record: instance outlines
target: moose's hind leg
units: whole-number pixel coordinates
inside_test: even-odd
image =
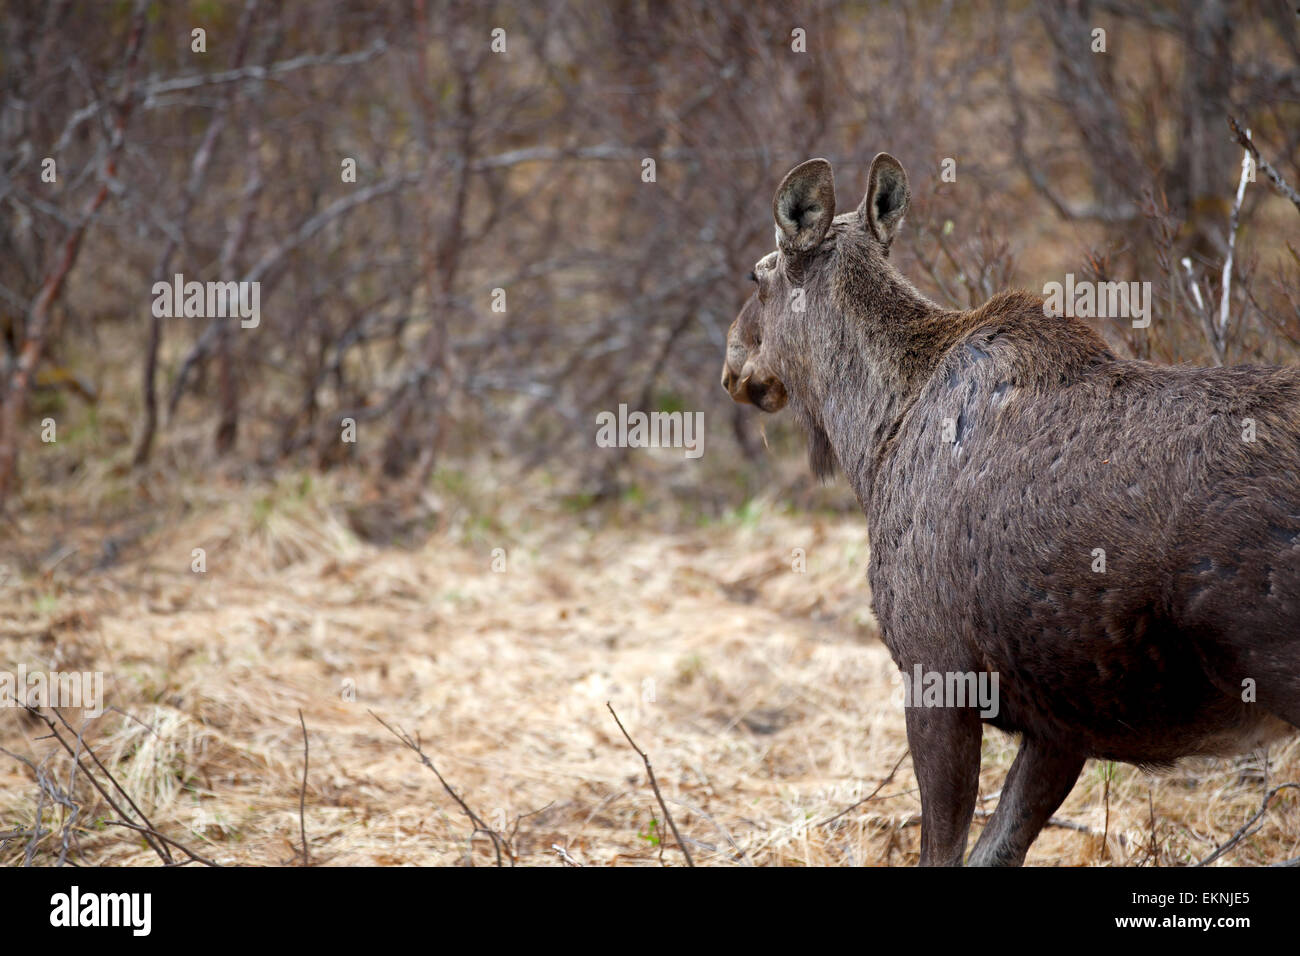
[[[921,795],[922,812],[920,866],[961,866],[978,791],[982,725],[974,711],[963,708],[931,708],[913,706],[906,708],[907,736]]]
[[[1029,847],[1049,818],[1069,794],[1085,762],[1084,756],[1054,747],[1025,736],[1006,779],[997,808],[977,841],[969,861],[971,866],[1017,866],[1022,865]]]

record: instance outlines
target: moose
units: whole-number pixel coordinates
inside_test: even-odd
[[[1261,747],[1300,728],[1300,369],[1252,366],[1213,368],[1169,367],[1120,357],[1083,321],[1047,314],[1042,296],[1005,290],[969,312],[942,308],[917,291],[887,258],[911,200],[907,175],[897,159],[883,152],[872,160],[862,203],[838,216],[832,167],[824,158],[806,161],[788,172],[773,197],[776,249],[759,260],[749,278],[757,285],[729,329],[721,383],[735,401],[773,414],[788,405],[808,437],[811,470],[823,479],[842,471],[865,513],[870,546],[868,580],[881,635],[902,674],[998,675],[996,714],[944,700],[910,700],[903,710],[922,805],[920,865],[962,865],[977,797],[984,721],[1021,738],[997,806],[970,854],[970,865],[1022,865],[1031,843],[1071,790],[1088,757],[1160,769],[1187,755],[1229,756]]]

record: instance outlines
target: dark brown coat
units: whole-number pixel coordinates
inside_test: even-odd
[[[1003,292],[973,312],[946,311],[924,298],[888,263],[887,254],[909,200],[907,179],[897,161],[883,153],[873,162],[866,197],[855,212],[836,217],[830,164],[812,160],[789,173],[773,201],[779,247],[755,268],[759,288],[732,325],[722,381],[735,398],[774,412],[788,402],[809,433],[813,468],[824,475],[837,465],[852,484],[867,518],[871,547],[869,578],[882,635],[902,672],[997,673],[1000,708],[992,724],[1023,737],[999,806],[972,853],[971,863],[1017,864],[1091,756],[1153,767],[1193,754],[1227,755],[1254,748],[1300,725],[1300,370],[1288,368],[1171,368],[1117,358],[1097,334],[1076,320],[1046,316],[1041,296]],[[907,707],[908,736],[923,800],[922,864],[961,864],[976,797],[982,724],[974,708]]]

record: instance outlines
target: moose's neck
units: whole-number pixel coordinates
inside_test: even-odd
[[[815,364],[819,372],[816,413],[840,465],[865,510],[870,497],[870,487],[878,455],[904,411],[919,394],[941,358],[961,332],[963,313],[944,310],[917,291],[902,275],[876,261],[848,271],[849,278],[839,287],[836,305],[843,316],[842,335]]]

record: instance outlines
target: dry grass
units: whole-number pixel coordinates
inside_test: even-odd
[[[264,865],[296,861],[302,767],[301,708],[312,742],[304,821],[316,865],[488,864],[492,851],[431,774],[368,711],[416,735],[447,781],[491,826],[508,831],[521,814],[515,846],[520,864],[563,865],[554,844],[585,865],[680,865],[642,768],[604,706],[609,700],[653,764],[671,810],[700,865],[914,864],[917,856],[919,802],[909,760],[873,800],[820,825],[875,789],[907,750],[891,664],[867,613],[865,531],[860,517],[791,513],[764,501],[708,525],[637,517],[628,509],[572,512],[539,490],[496,489],[485,479],[427,496],[414,529],[338,478],[312,488],[286,482],[258,494],[212,481],[187,488],[188,507],[153,502],[113,531],[125,544],[107,561],[104,528],[88,520],[50,544],[55,510],[19,525],[8,564],[30,568],[3,586],[0,640],[6,658],[29,668],[103,670],[110,711],[88,725],[84,737],[160,830],[223,864]],[[1267,777],[1258,759],[1190,762],[1163,776],[1090,763],[1058,817],[1088,829],[1048,828],[1029,855],[1038,865],[1181,865],[1204,858],[1256,812],[1269,785],[1300,778],[1300,741],[1269,753]],[[157,859],[138,836],[102,823],[112,815],[80,779],[73,859],[101,865],[150,865]],[[1259,829],[1218,862],[1256,865],[1300,857],[1300,798],[1280,792]],[[0,745],[68,782],[69,762],[25,713],[0,710]],[[30,766],[0,754],[0,832],[32,829],[39,789]],[[990,808],[1015,750],[1012,739],[987,731],[980,805]],[[45,802],[37,864],[55,861],[66,812]],[[360,534],[378,523],[424,541],[411,548],[374,546]],[[26,840],[0,841],[3,863],[22,863]],[[806,548],[807,573],[791,571],[793,548]],[[207,573],[191,571],[193,548],[206,549]],[[490,569],[497,547],[506,549],[506,571]]]

